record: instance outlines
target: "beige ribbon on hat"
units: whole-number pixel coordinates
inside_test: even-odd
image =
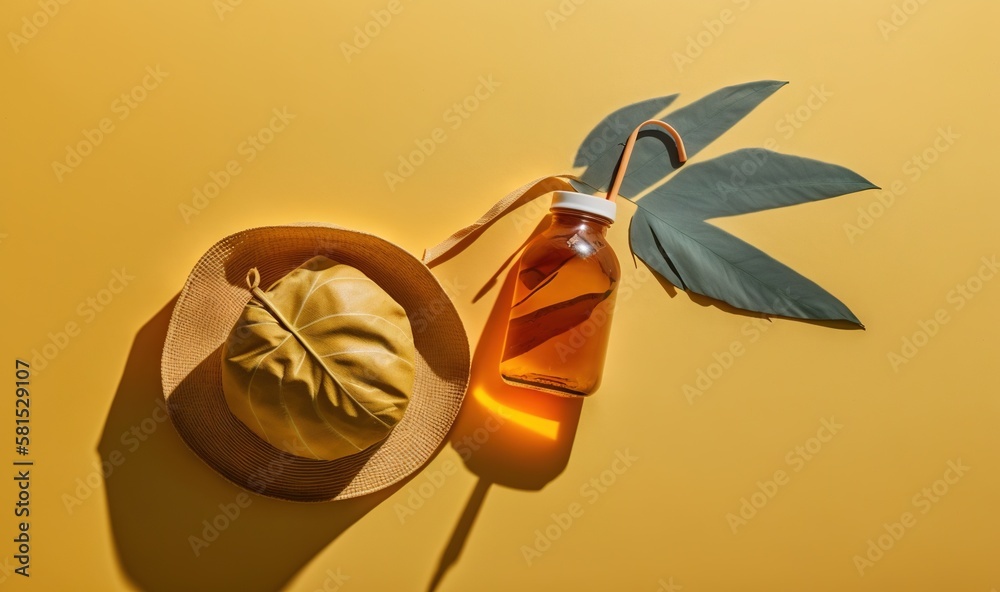
[[[559,190],[574,191],[573,186],[568,182],[572,177],[566,175],[541,177],[530,182],[509,193],[500,200],[487,212],[472,224],[456,232],[437,245],[424,251],[423,262],[430,267],[442,259],[454,249],[462,244],[470,242],[479,234],[484,231],[498,218],[514,207],[530,201],[547,193]]]
[[[425,250],[422,261],[430,267],[441,260],[454,249],[463,244],[471,241],[510,209],[532,200],[544,194],[559,190],[574,191],[575,189],[568,181],[576,177],[568,175],[558,175],[538,178],[507,194],[474,223],[458,231],[437,245]],[[687,159],[684,143],[675,128],[663,121],[652,119],[639,124],[633,131],[625,144],[618,169],[606,198],[613,201],[616,199],[635,143],[641,129],[647,125],[655,125],[667,131],[674,140],[678,150],[678,159],[683,164]]]

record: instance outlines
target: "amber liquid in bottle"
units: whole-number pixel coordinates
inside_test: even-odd
[[[554,209],[551,226],[530,242],[520,260],[500,369],[503,380],[508,383],[568,396],[585,396],[595,392],[601,381],[620,271],[616,255],[606,241],[606,233],[611,221],[600,216],[573,210]]]

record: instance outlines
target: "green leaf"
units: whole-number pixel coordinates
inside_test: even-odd
[[[576,155],[573,167],[588,166],[607,154],[615,158],[622,152],[617,146],[626,140],[636,126],[660,113],[680,95],[674,94],[668,96],[658,97],[629,105],[610,114],[597,125],[586,137],[581,144]]]
[[[692,157],[734,125],[787,82],[765,80],[735,85],[718,90],[662,118],[677,130],[684,142],[688,157]],[[649,130],[641,133],[636,143],[620,193],[627,196],[634,196],[655,185],[680,165],[675,160],[674,144],[664,133],[657,130]],[[621,147],[617,147],[604,153],[581,174],[577,189],[591,193],[608,190],[622,151]],[[620,142],[625,142],[632,129],[621,135]],[[649,140],[648,136],[654,136],[657,141]]]
[[[877,187],[861,176],[841,166],[759,149],[738,150],[715,159],[686,167],[666,183],[660,183],[680,167],[674,142],[661,131],[650,129],[639,133],[620,191],[622,196],[635,196],[656,187],[636,203],[639,208],[629,228],[632,252],[659,274],[678,287],[728,302],[736,307],[783,316],[821,320],[844,320],[861,325],[855,314],[823,288],[759,250],[706,222],[710,218],[749,213],[834,197]],[[786,82],[766,80],[725,87],[663,117],[682,136],[689,160],[732,127]],[[570,181],[578,192],[597,194],[607,190],[617,169],[625,141],[635,126],[674,98],[664,97],[622,108],[601,122],[587,137],[576,156],[576,166],[588,165],[579,178]],[[601,151],[585,149],[610,137],[618,140]]]
[[[840,301],[816,284],[752,246],[705,222],[709,218],[747,213],[824,199],[877,187],[858,174],[843,167],[815,160],[758,149],[742,149],[687,168],[636,202],[640,209],[631,220],[630,237],[633,253],[677,287],[725,301],[739,308],[798,318],[845,320],[861,325],[856,316]]]
[[[649,222],[640,210],[631,218],[629,230],[631,251],[654,270],[674,285],[682,289],[686,289],[686,285],[679,276],[677,270]]]
[[[825,199],[878,187],[858,174],[844,167],[816,160],[773,152],[763,149],[753,148],[738,150],[708,161],[692,165],[680,171],[669,181],[639,200],[644,208],[664,218],[681,217],[687,219],[702,219],[748,213]]]
[[[846,320],[861,326],[861,322],[844,304],[818,285],[745,242],[701,220],[680,218],[665,220],[643,207],[644,199],[639,202],[640,208],[633,216],[630,228],[630,239],[634,253],[654,269],[681,288],[721,300],[743,309],[791,317],[824,320]],[[677,270],[674,279],[662,272],[664,268]],[[682,278],[680,283],[673,281]]]

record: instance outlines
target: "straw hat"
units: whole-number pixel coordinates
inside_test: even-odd
[[[259,227],[236,233],[216,243],[197,263],[180,293],[169,324],[162,359],[162,383],[169,416],[188,446],[214,469],[236,484],[266,496],[298,501],[319,501],[349,498],[376,491],[397,482],[423,465],[439,447],[456,417],[469,382],[470,354],[466,332],[451,300],[426,265],[396,245],[369,234],[324,224]],[[252,296],[245,281],[251,268],[258,269],[260,286],[270,286],[318,254],[359,270],[404,309],[412,331],[414,350],[413,388],[401,419],[383,440],[355,454],[332,460],[317,460],[283,451],[261,438],[231,411],[223,390],[221,350]]]

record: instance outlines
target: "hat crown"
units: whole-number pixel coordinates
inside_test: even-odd
[[[383,440],[403,417],[413,385],[415,349],[412,331],[405,310],[361,271],[319,255],[287,274],[265,291],[260,289],[255,268],[247,275],[252,297],[223,346],[222,355],[222,387],[230,410],[247,427],[277,449],[306,458],[333,460],[357,453]]]

